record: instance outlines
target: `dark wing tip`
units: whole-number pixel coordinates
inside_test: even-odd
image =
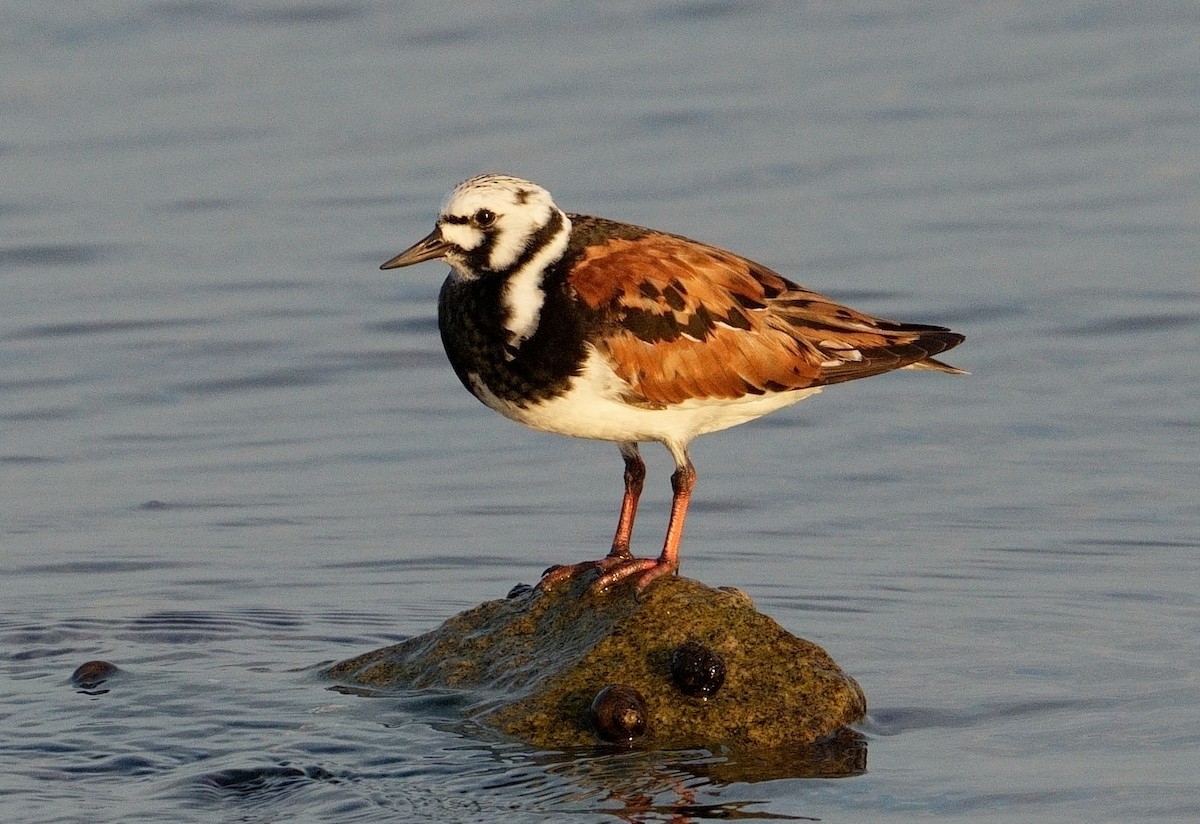
[[[955,374],[968,374],[962,370],[935,359],[935,356],[951,349],[963,342],[965,336],[942,327],[917,324],[904,324],[889,322],[879,322],[880,329],[907,339],[896,341],[883,346],[869,347],[863,346],[858,349],[862,360],[844,362],[824,368],[822,372],[822,382],[829,384],[853,380],[899,369],[929,370]]]
[[[909,345],[914,346],[925,352],[925,356],[909,364],[908,368],[923,370],[939,371],[944,373],[965,375],[967,372],[936,359],[933,357],[957,346],[965,340],[965,335],[940,327],[916,327],[920,332],[918,339]]]
[[[961,344],[965,339],[965,335],[939,327],[932,327],[926,330],[921,330],[917,342],[924,348],[928,348],[928,354],[932,356],[949,350]]]

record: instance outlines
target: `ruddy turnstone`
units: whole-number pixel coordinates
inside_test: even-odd
[[[694,437],[744,423],[817,393],[824,386],[906,368],[963,373],[932,357],[961,343],[963,336],[942,327],[894,322],[867,315],[789,281],[768,268],[731,252],[674,234],[560,210],[547,190],[531,181],[487,173],[465,181],[450,193],[430,234],[380,267],[391,269],[442,258],[452,267],[438,298],[439,329],[450,362],[465,387],[490,408],[532,428],[572,436],[616,442],[624,461],[624,495],[611,552],[601,560],[550,568],[538,586],[547,588],[586,569],[599,569],[594,592],[636,575],[639,591],[660,576],[677,571],[685,517],[697,475],[687,451]],[[634,558],[629,544],[645,473],[639,442],[660,441],[674,458],[673,498],[664,546],[658,558]]]

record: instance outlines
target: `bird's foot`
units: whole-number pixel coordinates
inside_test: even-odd
[[[598,594],[640,573],[635,586],[639,593],[657,578],[677,571],[678,563],[662,558],[639,558],[626,554],[611,554],[598,560],[551,567],[543,575],[536,589],[547,591],[585,571],[598,570],[601,575],[587,587],[590,593]]]
[[[594,594],[603,592],[627,579],[637,576],[635,585],[636,591],[640,594],[653,582],[663,576],[678,573],[678,562],[668,560],[660,556],[659,558],[650,559],[629,557],[625,562],[605,571],[589,588]]]
[[[596,560],[566,565],[554,565],[545,570],[540,581],[535,589],[548,591],[565,582],[570,581],[580,574],[592,570],[599,570],[601,578],[614,568],[624,563],[635,560],[632,555],[627,552],[623,554],[614,552],[606,557]]]

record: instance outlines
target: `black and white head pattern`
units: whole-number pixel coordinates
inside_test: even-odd
[[[564,255],[571,230],[570,220],[556,205],[548,191],[535,183],[507,175],[486,174],[464,181],[451,192],[439,215],[438,225],[442,240],[451,247],[445,257],[454,269],[454,276],[467,280],[501,274],[506,281],[501,297],[505,311],[504,325],[509,333],[509,344],[514,350],[536,330],[545,297],[542,287],[544,270]]]

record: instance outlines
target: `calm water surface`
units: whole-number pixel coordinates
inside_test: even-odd
[[[1200,14],[1193,3],[622,3],[603,8],[577,3],[192,2],[20,3],[0,5],[0,819],[18,821],[674,821],[748,818],[837,821],[1197,821],[1200,750],[1200,352]],[[446,190],[479,170],[511,171],[547,184],[563,206],[673,230],[730,247],[873,313],[952,326],[969,337],[951,359],[972,377],[903,373],[854,384],[694,445],[700,481],[684,550],[684,574],[744,590],[791,631],[824,645],[868,692],[866,773],[803,780],[718,752],[541,752],[463,724],[456,695],[355,696],[329,690],[314,668],[425,630],[555,563],[603,553],[615,519],[622,467],[614,447],[522,431],[469,398],[444,362],[433,319],[440,266],[382,274],[376,265],[427,232]],[[665,524],[669,461],[656,447],[638,542],[653,553]],[[89,659],[111,660],[122,672],[96,689],[73,687],[70,672]]]

